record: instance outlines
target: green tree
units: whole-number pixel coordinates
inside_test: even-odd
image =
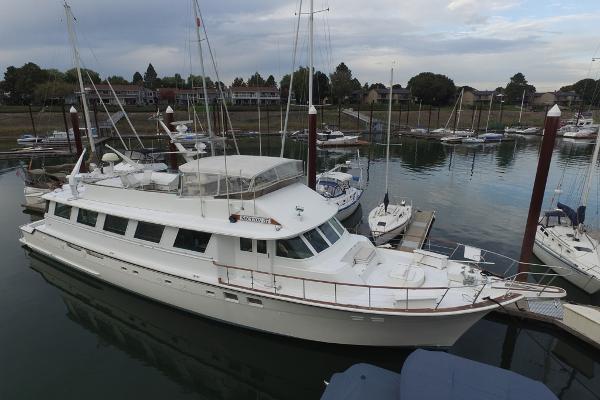
[[[382,83],[373,83],[375,84],[371,84],[368,88],[368,90],[375,89],[386,89],[386,86]]]
[[[111,85],[128,85],[129,83],[126,79],[121,76],[114,75],[107,78],[107,81],[110,81]]]
[[[150,62],[145,73],[143,77],[144,85],[145,87],[153,89],[156,87],[157,73],[151,63]]]
[[[324,99],[329,97],[331,92],[329,79],[326,74],[320,71],[316,71],[314,75],[314,85],[313,102],[319,104],[323,103]]]
[[[269,75],[266,81],[265,80],[265,85],[269,87],[277,87],[277,85],[275,79],[273,75]]]
[[[262,77],[258,72],[256,72],[248,79],[247,84],[248,86],[252,87],[265,86],[265,81]]]
[[[441,106],[449,104],[455,97],[456,89],[453,80],[444,75],[439,74],[435,74],[431,72],[424,72],[412,77],[408,82],[407,88],[411,91],[412,96],[421,99],[423,103],[435,106]]]
[[[279,85],[280,89],[280,97],[283,99],[287,99],[289,93],[289,89],[290,81],[291,77],[290,74],[285,74],[280,81]]]
[[[99,73],[96,72],[90,69],[81,68],[81,75],[84,82],[89,82],[88,74],[94,84],[98,84],[102,81],[100,77]],[[69,83],[74,83],[72,84],[78,83],[78,76],[76,68],[71,68],[65,72],[65,81]]]
[[[349,98],[353,91],[361,88],[360,82],[355,78],[353,78],[351,70],[350,70],[343,61],[336,68],[335,72],[330,75],[331,89],[333,96],[335,102],[344,101]]]
[[[61,104],[67,96],[71,95],[77,90],[74,84],[61,81],[48,81],[37,85],[33,93],[33,99],[38,104],[44,104],[48,103]]]
[[[166,76],[161,78],[160,85],[157,84],[157,87],[170,88],[182,88],[186,87],[186,81],[182,78],[180,74],[177,73],[173,76]],[[201,85],[201,79],[197,84]]]
[[[522,73],[518,72],[511,78],[504,91],[505,101],[510,104],[520,104],[524,90],[526,96],[534,94],[536,90],[535,86],[529,84]]]
[[[597,105],[600,103],[600,97],[598,94],[598,89],[600,86],[600,80],[596,81],[589,78],[579,80],[579,81],[571,85],[565,86],[560,88],[560,91],[573,91],[577,93],[581,98],[584,104],[588,104]]]
[[[143,77],[140,72],[136,71],[133,76],[132,81],[133,84],[138,85],[143,85],[144,81]]]
[[[202,80],[202,76],[200,75],[196,75],[190,74],[187,79],[187,86],[190,88],[201,88],[203,83]],[[210,77],[206,76],[205,79],[205,83],[206,81],[207,88],[214,88],[215,84],[214,83]]]
[[[36,86],[49,80],[49,76],[47,72],[34,63],[29,62],[18,68],[13,66],[7,67],[2,84],[1,91],[5,93],[9,93],[7,102],[11,104],[18,104],[27,103],[32,100],[34,91]]]
[[[245,82],[244,83],[244,79],[240,77],[235,77],[231,86],[236,87],[243,87],[247,86]]]

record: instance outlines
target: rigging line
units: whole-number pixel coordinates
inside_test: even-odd
[[[280,153],[280,157],[283,157],[285,148],[285,141],[287,133],[289,118],[289,114],[291,101],[291,97],[293,89],[293,80],[295,69],[297,53],[297,48],[301,15],[302,7],[302,0],[300,0],[299,3],[295,37],[290,78],[288,89],[288,96],[286,108],[285,120],[283,129],[282,133],[282,140]]]
[[[196,7],[198,12],[207,45],[212,63],[217,81],[221,82],[218,72],[216,63],[207,33],[206,26],[204,22],[202,14],[197,0],[195,0]],[[220,83],[217,84],[222,102],[223,102],[229,126],[231,130],[232,136],[237,154],[240,154],[238,145],[228,109],[223,92],[222,88]],[[224,128],[224,132],[226,135],[227,130]]]
[[[120,133],[113,120],[111,115],[108,111],[106,106],[103,100],[98,91],[96,86],[89,75],[88,71],[86,71],[86,72],[94,90],[99,99],[100,102],[108,116],[109,119],[119,138],[125,150],[129,150],[120,134]]]

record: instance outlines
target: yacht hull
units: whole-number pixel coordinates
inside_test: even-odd
[[[95,278],[153,300],[202,316],[243,327],[275,334],[313,341],[351,345],[374,346],[426,346],[445,347],[450,346],[474,324],[495,307],[489,306],[458,313],[399,313],[393,314],[362,310],[350,310],[335,306],[329,307],[308,304],[268,294],[263,294],[217,282],[206,282],[185,278],[127,262],[110,255],[88,250],[36,229],[36,222],[22,227],[22,244],[34,251]],[[255,299],[252,303],[247,298]]]
[[[552,269],[559,274],[565,279],[574,285],[588,293],[593,294],[600,291],[600,280],[594,278],[580,271],[573,265],[562,258],[552,250],[536,239],[533,248],[533,252],[543,263],[548,265]],[[565,275],[565,270],[572,272]]]

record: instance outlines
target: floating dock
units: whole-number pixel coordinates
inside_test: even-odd
[[[413,219],[404,235],[397,246],[398,250],[411,252],[416,249],[421,249],[428,236],[435,218],[435,211],[427,211],[417,210],[414,214]]]
[[[588,305],[573,304],[558,300],[553,301],[529,299],[525,299],[517,302],[516,304],[505,308],[500,308],[496,311],[516,317],[524,319],[528,319],[551,324],[587,343],[595,348],[600,349],[600,307]]]

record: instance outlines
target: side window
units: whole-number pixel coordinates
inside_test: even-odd
[[[71,210],[71,206],[60,203],[55,203],[55,206],[54,215],[57,216],[67,219],[70,219]]]
[[[333,244],[339,239],[339,235],[332,227],[328,222],[323,223],[320,227],[319,225],[319,230],[324,234],[331,244]]]
[[[134,238],[143,240],[155,243],[159,243],[161,239],[164,229],[164,225],[155,224],[146,222],[138,221],[138,222],[134,236]]]
[[[107,214],[105,218],[103,229],[106,231],[122,235],[124,235],[126,231],[128,223],[128,219],[115,216]]]
[[[244,238],[240,238],[240,249],[241,251],[252,252],[252,239]]]
[[[344,228],[338,220],[334,217],[335,218],[331,218],[329,221],[334,228],[338,233],[340,236],[343,235],[343,234],[345,230]]]
[[[266,254],[267,252],[267,241],[265,240],[256,240],[257,252],[262,254]]]
[[[50,202],[51,201],[47,200],[45,202],[45,210],[44,212],[46,215],[49,211]]]
[[[329,246],[325,240],[321,235],[315,228],[311,230],[306,232],[305,231],[304,236],[314,249],[319,253],[328,248]]]
[[[95,227],[97,221],[98,213],[93,211],[83,209],[79,209],[78,211],[77,222],[86,225],[93,227]]]
[[[204,253],[209,242],[211,237],[210,233],[196,231],[183,229],[179,229],[173,247],[200,252]]]
[[[302,240],[300,237],[296,237],[288,239],[277,240],[276,244],[277,248],[276,252],[277,256],[289,258],[298,259],[308,258],[313,256],[313,254],[306,244]]]

